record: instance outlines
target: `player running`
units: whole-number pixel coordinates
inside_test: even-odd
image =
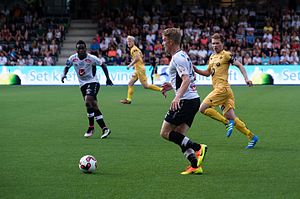
[[[141,51],[138,47],[134,45],[135,38],[132,36],[128,36],[127,39],[127,44],[130,50],[131,58],[132,56],[132,61],[127,67],[128,71],[133,65],[135,70],[135,71],[130,80],[128,84],[128,89],[127,98],[119,101],[124,104],[131,104],[133,96],[134,90],[133,86],[136,81],[139,80],[144,88],[146,89],[150,89],[156,91],[160,91],[163,89],[153,84],[149,85],[147,82],[147,79],[143,59],[143,55]]]
[[[194,84],[194,73],[191,61],[188,55],[180,49],[181,34],[180,29],[174,28],[170,28],[163,31],[163,43],[166,52],[171,54],[172,58],[169,67],[170,79],[171,83],[164,83],[162,92],[166,92],[173,89],[175,90],[175,97],[171,103],[170,109],[166,115],[162,125],[160,135],[165,139],[175,143],[180,147],[185,157],[189,160],[191,165],[184,171],[180,174],[202,174],[203,170],[201,165],[207,150],[207,146],[203,144],[198,144],[192,141],[187,137],[185,135],[191,126],[195,116],[199,109],[200,105],[200,98],[197,92],[196,87]]]
[[[77,52],[69,57],[66,63],[66,68],[65,66],[63,75],[61,80],[63,84],[70,67],[74,66],[79,82],[81,91],[84,99],[87,111],[88,121],[89,119],[89,125],[88,129],[84,135],[84,137],[89,137],[93,135],[94,131],[94,117],[102,130],[102,134],[101,139],[106,138],[111,132],[109,128],[105,124],[102,113],[99,108],[97,102],[97,96],[100,86],[99,81],[96,75],[96,65],[101,66],[106,77],[106,85],[113,85],[112,81],[110,80],[108,71],[106,65],[100,61],[97,57],[86,52],[86,46],[85,41],[79,40],[76,45]]]
[[[248,79],[246,71],[243,65],[237,60],[233,57],[231,53],[223,49],[223,44],[224,40],[223,36],[217,33],[212,36],[212,47],[215,53],[210,56],[207,70],[199,70],[194,66],[195,72],[201,75],[208,76],[212,75],[212,84],[214,89],[204,100],[200,107],[200,112],[212,118],[225,124],[227,129],[226,136],[229,137],[231,136],[234,127],[242,133],[249,139],[249,144],[245,147],[248,149],[254,148],[259,138],[255,135],[246,127],[245,123],[236,116],[234,111],[235,107],[235,103],[234,96],[233,92],[228,82],[228,71],[230,64],[237,66],[241,72],[244,78],[247,85],[252,87],[252,81]],[[213,108],[219,105],[223,112],[223,116]]]

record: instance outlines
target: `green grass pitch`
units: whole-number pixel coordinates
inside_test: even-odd
[[[260,139],[254,151],[244,149],[248,141],[242,134],[235,130],[230,138],[226,138],[224,125],[200,114],[196,116],[194,123],[188,134],[191,139],[208,145],[209,149],[204,164],[204,174],[183,176],[179,174],[188,164],[178,146],[162,139],[159,135],[161,125],[173,96],[171,91],[165,100],[160,93],[135,87],[134,102],[130,105],[119,104],[119,100],[126,97],[128,87],[122,86],[108,87],[102,86],[98,95],[99,103],[105,119],[112,132],[109,138],[100,141],[100,132],[97,126],[94,136],[86,140],[83,136],[88,124],[84,105],[78,86],[0,86],[0,160],[0,198],[44,199],[49,198],[57,199],[72,198],[127,198],[132,199],[187,198],[300,198],[300,137],[300,86],[257,86],[250,88],[237,86],[233,87],[236,100],[236,113]],[[83,174],[78,170],[78,160],[85,154],[94,155],[98,161],[98,171],[94,174]],[[197,86],[202,99],[208,94],[211,88],[207,86]]]

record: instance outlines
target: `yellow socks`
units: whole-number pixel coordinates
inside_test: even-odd
[[[128,101],[132,101],[132,97],[134,92],[134,90],[133,86],[128,86],[128,92],[127,99]]]
[[[148,88],[155,91],[161,91],[161,88],[155,85],[151,84],[152,85],[148,85]]]
[[[234,120],[235,126],[235,128],[245,135],[246,135],[246,136],[250,141],[254,136],[254,134],[246,127],[245,123],[240,120],[240,119],[236,117]]]
[[[225,124],[228,124],[228,120],[222,115],[219,112],[212,108],[207,108],[204,112],[204,114],[212,118]]]

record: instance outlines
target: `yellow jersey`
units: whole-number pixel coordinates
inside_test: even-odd
[[[214,88],[221,86],[229,86],[228,79],[228,71],[230,64],[234,62],[234,59],[232,54],[228,51],[222,50],[221,52],[216,54],[212,54],[209,59],[208,68],[208,69],[211,73],[212,79],[212,84]]]
[[[135,70],[139,70],[144,68],[143,55],[140,49],[134,45],[130,50],[130,54],[132,58],[133,61],[136,57],[138,55],[140,56],[139,60],[134,64]]]

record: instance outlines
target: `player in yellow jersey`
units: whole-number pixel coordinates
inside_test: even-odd
[[[121,103],[126,104],[131,104],[132,99],[134,90],[133,87],[134,83],[139,79],[142,85],[145,89],[150,89],[156,91],[160,91],[163,89],[162,88],[152,84],[150,86],[147,82],[147,79],[143,59],[143,55],[140,49],[134,44],[135,38],[132,36],[128,36],[127,39],[127,44],[130,50],[130,54],[132,58],[132,62],[127,66],[128,71],[133,65],[135,70],[135,71],[130,80],[128,84],[128,90],[127,99],[120,100]]]
[[[227,137],[230,137],[234,127],[246,136],[250,140],[246,148],[249,149],[254,147],[258,141],[258,137],[251,132],[246,126],[244,122],[242,121],[236,116],[234,111],[235,107],[234,95],[230,86],[228,82],[228,71],[230,64],[237,66],[241,72],[244,78],[247,85],[252,87],[252,81],[248,79],[246,71],[243,65],[239,61],[234,58],[230,52],[224,50],[223,47],[224,37],[218,33],[215,33],[212,37],[212,47],[215,53],[210,56],[207,70],[199,70],[194,66],[195,72],[201,75],[208,76],[212,75],[212,80],[213,90],[204,100],[200,107],[200,112],[212,118],[225,124],[226,126],[227,134],[226,132]],[[213,108],[219,105],[223,113],[223,116]]]

